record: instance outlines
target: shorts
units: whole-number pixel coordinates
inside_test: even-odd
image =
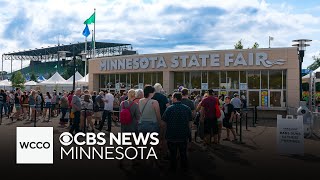
[[[21,109],[21,105],[19,104],[15,104],[15,107],[16,111],[20,111]]]
[[[153,133],[151,132],[155,132],[159,133],[160,132],[160,128],[157,122],[147,121],[141,121],[143,122],[139,122],[138,125],[138,131],[143,133],[144,134],[149,133],[147,132]]]
[[[50,102],[46,102],[44,108],[51,108],[51,103]]]
[[[97,118],[101,119],[103,114],[103,111],[99,111],[94,113],[95,118]]]
[[[240,108],[234,108],[235,111],[239,113],[240,113]]]
[[[228,129],[232,129],[233,127],[233,123],[231,122],[229,122],[229,118],[224,118],[223,123],[223,127],[224,127]]]
[[[204,135],[218,134],[218,126],[217,119],[215,118],[205,118],[204,121]]]
[[[84,116],[82,117],[86,116],[89,117],[87,116],[92,116],[93,114],[93,112],[92,111],[88,111],[84,112],[86,111],[81,111],[81,116]]]

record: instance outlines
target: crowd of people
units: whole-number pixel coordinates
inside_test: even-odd
[[[211,90],[196,96],[190,93],[188,89],[184,88],[172,94],[166,95],[163,90],[161,84],[157,83],[153,86],[147,85],[142,89],[131,89],[125,92],[115,94],[107,91],[93,92],[86,90],[82,92],[80,88],[70,92],[55,92],[42,94],[40,91],[32,90],[30,92],[22,91],[18,88],[12,92],[0,90],[0,114],[16,120],[34,121],[40,117],[44,123],[50,121],[51,117],[59,116],[61,127],[68,126],[69,132],[73,134],[83,131],[88,131],[103,130],[106,119],[107,121],[107,127],[106,131],[112,132],[112,121],[121,123],[121,132],[132,132],[137,133],[158,132],[160,140],[159,153],[164,155],[168,154],[171,164],[171,170],[175,171],[177,167],[177,157],[179,153],[182,168],[188,169],[187,152],[190,144],[193,140],[192,130],[196,130],[196,135],[203,140],[204,148],[214,144],[220,144],[222,127],[225,127],[227,131],[227,137],[222,140],[231,141],[230,132],[232,133],[233,137],[232,141],[237,141],[236,134],[233,128],[233,122],[239,118],[241,109],[246,107],[246,101],[243,95],[240,99],[238,94],[234,94],[233,97],[221,95],[219,97]]]

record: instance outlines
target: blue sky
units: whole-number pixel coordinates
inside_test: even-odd
[[[56,45],[59,39],[62,44],[85,41],[81,33],[84,28],[83,21],[93,13],[93,9],[97,8],[96,19],[96,41],[131,43],[140,54],[178,51],[224,49],[232,49],[234,44],[241,38],[245,48],[250,47],[257,41],[261,47],[268,47],[268,36],[275,37],[270,46],[275,47],[281,47],[292,46],[292,39],[307,38],[313,40],[307,50],[303,66],[305,68],[312,63],[312,56],[319,55],[320,35],[320,2],[310,0],[244,0],[240,1],[236,0],[142,0],[96,0],[92,1],[86,0],[28,0],[24,1],[10,0],[0,0],[1,5],[0,10],[0,54],[15,51]],[[20,62],[15,62],[13,70],[20,69]],[[6,62],[4,69],[9,71],[10,62]],[[93,30],[93,25],[88,27]],[[28,62],[23,65],[27,66]]]

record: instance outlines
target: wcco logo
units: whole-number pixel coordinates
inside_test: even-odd
[[[34,149],[38,148],[36,149],[43,149],[41,148],[48,149],[49,149],[51,145],[50,144],[49,142],[20,142],[20,147],[23,149],[27,149],[29,148]]]
[[[53,127],[17,127],[17,142],[16,146],[17,150],[17,156],[16,158],[17,164],[53,164]]]

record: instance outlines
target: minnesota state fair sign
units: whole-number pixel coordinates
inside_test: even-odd
[[[126,70],[149,69],[165,69],[169,68],[173,69],[178,68],[207,67],[209,66],[214,67],[219,67],[223,66],[226,67],[249,66],[261,66],[269,68],[275,65],[283,65],[287,60],[280,59],[272,60],[268,59],[268,54],[263,52],[255,53],[249,53],[246,60],[241,52],[236,54],[232,53],[225,53],[223,58],[218,54],[205,54],[183,55],[174,55],[168,60],[162,56],[148,57],[141,57],[131,58],[117,59],[101,60],[100,65],[101,71],[114,70]]]

